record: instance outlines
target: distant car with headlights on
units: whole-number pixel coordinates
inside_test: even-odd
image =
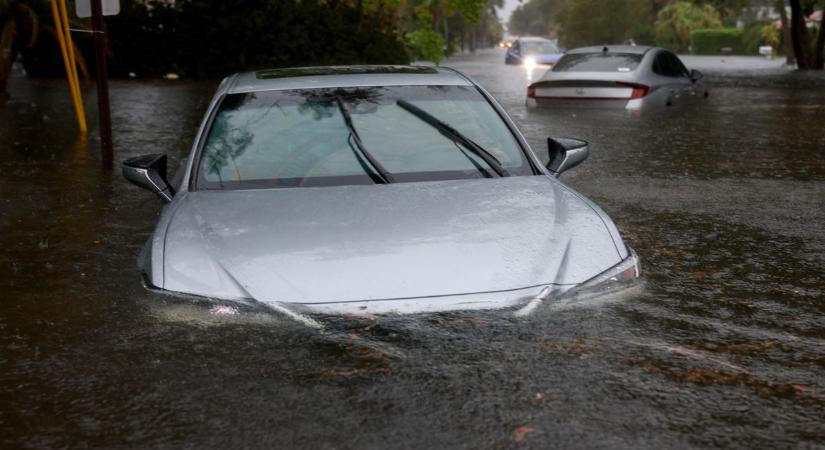
[[[708,97],[708,92],[699,70],[688,70],[676,55],[663,48],[640,46],[600,46],[580,48],[568,51],[560,60],[537,81],[529,85],[527,91],[527,105],[542,107],[573,107],[618,108],[633,110],[654,109],[691,102]]]
[[[532,37],[523,37],[513,41],[505,56],[505,64],[534,66],[537,65],[554,65],[563,55],[555,43],[549,39]]]
[[[179,179],[166,181],[166,156],[157,154],[127,159],[122,166],[126,179],[159,195],[165,203],[154,231],[142,251],[139,264],[147,288],[209,299],[266,304],[287,315],[413,313],[454,310],[501,309],[523,316],[542,303],[632,285],[639,275],[638,257],[625,244],[612,220],[595,204],[559,180],[558,175],[582,162],[589,153],[587,142],[573,139],[548,139],[549,164],[543,165],[501,106],[484,89],[459,72],[439,67],[393,66],[348,66],[264,70],[233,75],[222,82],[209,106]]]

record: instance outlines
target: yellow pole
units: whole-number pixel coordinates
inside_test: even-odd
[[[62,24],[63,26],[61,30],[65,35],[65,39],[71,68],[72,68],[71,72],[73,87],[75,91],[80,99],[80,93],[78,76],[76,68],[76,63],[74,51],[74,46],[69,28],[69,22],[65,0],[60,0],[60,9],[62,17]]]
[[[61,19],[56,0],[51,0],[51,7],[59,44],[69,82],[72,99],[79,127],[82,133],[87,133],[87,125],[85,119],[85,115],[81,99],[79,94],[79,90],[75,90],[72,74],[76,76],[76,72],[74,72],[69,59],[67,43],[65,39],[64,27]]]
[[[63,28],[66,38],[66,45],[70,63],[72,80],[76,98],[78,102],[78,107],[80,111],[79,122],[80,128],[82,132],[87,132],[87,127],[85,115],[85,110],[82,99],[79,82],[79,77],[77,72],[77,68],[74,51],[74,46],[69,28],[69,22],[65,0],[60,0],[60,8],[62,13],[63,23]]]

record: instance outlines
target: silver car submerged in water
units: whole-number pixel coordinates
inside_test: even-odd
[[[655,47],[623,45],[576,48],[569,51],[537,81],[529,85],[527,91],[527,106],[548,107],[564,107],[616,108],[631,110],[657,110],[669,106],[688,103],[707,97],[708,91],[698,70],[688,70],[675,54],[665,49]]]
[[[316,313],[408,313],[456,310],[513,308],[517,314],[527,313],[538,304],[572,291],[619,287],[639,277],[638,262],[605,212],[557,179],[559,174],[581,162],[590,153],[586,142],[573,139],[548,139],[550,162],[544,167],[501,107],[485,90],[460,73],[446,68],[398,66],[365,66],[285,69],[235,74],[222,82],[209,107],[190,154],[173,184],[166,181],[166,155],[146,155],[123,162],[125,178],[158,194],[166,202],[157,225],[138,259],[146,285],[155,289],[216,299],[264,303],[292,311]]]

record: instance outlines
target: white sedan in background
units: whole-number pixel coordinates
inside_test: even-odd
[[[688,70],[675,54],[663,48],[640,46],[598,46],[574,49],[567,53],[537,81],[527,87],[527,105],[539,107],[576,107],[617,108],[633,110],[655,109],[694,101],[709,96],[699,70]]]

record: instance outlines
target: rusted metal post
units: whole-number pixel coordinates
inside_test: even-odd
[[[110,105],[108,87],[108,79],[106,55],[106,36],[103,27],[102,0],[91,0],[92,20],[92,26],[94,34],[98,104],[102,162],[104,166],[111,166],[113,158]]]

